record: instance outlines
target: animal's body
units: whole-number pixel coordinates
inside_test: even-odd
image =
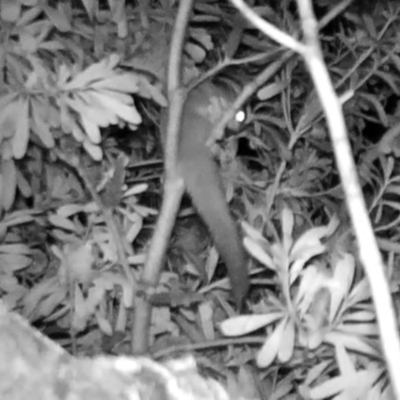
[[[189,93],[183,112],[182,127],[179,141],[178,156],[178,169],[185,183],[186,188],[192,199],[193,204],[205,222],[211,233],[215,245],[227,267],[236,304],[241,305],[248,290],[249,281],[246,263],[246,258],[241,239],[235,223],[232,218],[225,197],[218,169],[209,148],[205,145],[212,131],[215,122],[219,120],[226,108],[231,102],[227,94],[223,90],[209,82],[204,82]]]

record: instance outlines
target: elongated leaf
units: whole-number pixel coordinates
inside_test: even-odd
[[[98,100],[102,103],[103,107],[112,111],[122,120],[131,124],[136,125],[140,124],[142,121],[141,117],[134,106],[128,106],[120,102],[113,96],[108,96],[108,93],[102,91],[95,94],[98,98]]]
[[[86,134],[90,141],[94,144],[100,144],[101,142],[101,134],[99,126],[96,123],[82,115],[81,114],[81,119],[84,130]]]
[[[42,141],[45,146],[49,148],[53,148],[55,143],[53,135],[50,130],[50,126],[48,120],[49,119],[44,118],[46,113],[42,108],[43,104],[32,98],[30,103],[32,108],[31,112],[33,121],[33,128],[36,134]]]
[[[277,355],[278,349],[280,349],[282,343],[283,333],[285,327],[287,322],[286,317],[275,327],[273,331],[266,340],[262,347],[259,351],[256,359],[257,365],[261,368],[265,368],[269,366],[273,362]]]
[[[282,318],[285,315],[281,312],[272,312],[267,314],[253,315],[244,315],[230,318],[224,321],[220,324],[220,328],[223,334],[227,336],[238,336],[246,334],[253,332],[278,320]]]
[[[294,222],[294,218],[293,213],[289,208],[285,207],[282,211],[281,219],[282,227],[282,243],[286,253],[288,254],[292,246],[293,241],[292,237]]]
[[[113,70],[119,62],[119,55],[113,54],[105,59],[104,59],[97,63],[91,65],[86,69],[78,74],[69,82],[63,85],[62,89],[67,91],[74,90],[81,90],[87,88],[98,81],[101,81],[112,77],[116,74]]]
[[[83,145],[84,148],[87,152],[93,159],[94,160],[99,161],[102,159],[103,155],[102,149],[98,146],[94,144],[87,140],[84,140]]]
[[[73,107],[76,112],[95,122],[98,126],[102,127],[106,127],[118,123],[118,118],[112,110],[104,108],[104,103],[99,102],[94,92],[86,91],[81,93],[73,99],[69,100],[69,104]]]
[[[356,369],[352,359],[351,360],[350,356],[346,350],[342,343],[337,343],[335,346],[335,351],[337,362],[339,369],[341,375],[353,375],[356,373]]]
[[[282,340],[281,345],[278,352],[278,359],[283,363],[288,362],[291,358],[293,354],[295,342],[295,326],[292,320],[288,317],[287,322],[282,335]]]
[[[113,91],[119,91],[125,93],[137,93],[139,89],[138,80],[136,74],[132,73],[119,73],[114,76],[94,83],[92,87],[97,90],[102,90],[107,89]]]
[[[12,138],[15,134],[16,128],[16,120],[15,116],[18,112],[18,99],[14,96],[5,96],[0,98],[0,105],[1,109],[0,116],[0,139],[2,143],[4,139]]]
[[[65,11],[62,7],[58,7],[58,9],[52,7],[45,4],[44,2],[43,6],[43,10],[50,21],[53,23],[54,27],[62,32],[67,32],[71,31],[72,27],[70,17]]]
[[[343,345],[346,349],[358,352],[375,357],[379,357],[379,352],[375,349],[371,347],[367,341],[363,337],[350,334],[333,331],[327,333],[324,338],[324,341],[333,345],[339,344]]]
[[[13,116],[15,120],[15,124],[16,128],[14,136],[12,140],[12,145],[14,157],[17,159],[21,159],[26,153],[27,148],[29,139],[29,113],[28,103],[27,99],[20,98],[18,101],[18,107],[14,110],[15,112]]]
[[[21,243],[16,243],[12,244],[4,244],[0,245],[0,253],[19,254],[31,255],[32,251],[29,246],[26,245]]]
[[[2,203],[5,210],[8,211],[10,210],[14,203],[16,193],[17,183],[17,173],[14,161],[13,159],[9,160],[3,160],[2,165],[2,184],[5,189],[0,192],[2,197]]]
[[[274,271],[276,271],[276,267],[275,263],[266,251],[261,247],[260,243],[256,241],[252,238],[245,237],[244,240],[244,245],[247,251],[256,259],[262,264],[266,267]]]
[[[11,272],[17,271],[23,269],[27,267],[32,263],[32,259],[31,258],[24,255],[14,254],[10,254],[0,253],[0,271]]]

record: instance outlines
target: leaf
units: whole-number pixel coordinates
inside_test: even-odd
[[[88,138],[93,144],[97,145],[101,143],[101,133],[98,125],[94,122],[87,118],[82,114],[81,115],[81,120],[84,132],[85,132]]]
[[[66,288],[60,287],[51,292],[48,296],[44,296],[39,303],[36,308],[35,313],[36,318],[44,317],[49,318],[58,307],[65,301],[67,297],[67,293]]]
[[[321,377],[323,373],[329,366],[332,362],[332,360],[325,360],[327,361],[322,361],[315,365],[311,367],[312,368],[307,371],[307,374],[305,382],[306,385],[310,385],[313,382]]]
[[[72,203],[73,204],[66,204],[62,206],[61,206],[57,209],[56,214],[64,218],[68,218],[81,212],[85,210],[84,206],[80,204],[76,204]]]
[[[262,87],[262,88],[257,91],[257,96],[259,100],[263,101],[268,100],[280,93],[284,90],[286,86],[282,83],[273,83]]]
[[[6,227],[10,227],[19,225],[31,222],[34,220],[32,216],[27,210],[23,210],[25,211],[16,211],[4,217],[3,221],[0,222],[0,226],[2,224],[6,226]]]
[[[55,144],[53,135],[50,130],[49,120],[43,117],[47,114],[43,108],[43,104],[37,101],[36,99],[32,98],[30,103],[32,108],[31,113],[33,122],[32,127],[37,136],[40,138],[44,145],[48,148],[53,148]]]
[[[350,307],[362,302],[371,298],[371,296],[369,284],[367,279],[363,278],[362,280],[356,283],[350,294],[348,301],[348,306],[350,309]]]
[[[343,400],[361,399],[365,398],[371,387],[374,382],[369,377],[368,371],[360,371],[353,374],[343,375],[338,377],[332,378],[311,389],[309,393],[311,399],[324,399],[339,393],[341,394],[334,399]]]
[[[323,254],[326,250],[326,245],[321,242],[322,239],[331,235],[337,228],[339,222],[337,218],[332,218],[329,224],[325,226],[310,229],[300,236],[293,246],[290,255],[290,259],[293,263],[290,269],[290,282],[293,283],[297,279],[303,268],[310,259],[318,255]]]
[[[12,0],[2,0],[0,10],[0,19],[6,22],[12,23],[18,21],[19,18],[21,14],[21,6],[20,2]]]
[[[280,348],[282,343],[283,333],[285,327],[287,322],[287,317],[284,317],[278,324],[273,331],[266,340],[261,349],[258,351],[256,359],[257,366],[261,368],[265,368],[269,366],[273,362],[276,357],[277,353]]]
[[[192,42],[187,42],[185,46],[185,50],[188,54],[193,61],[194,59],[195,64],[199,64],[200,63],[204,60],[207,53],[205,51],[202,47]]]
[[[353,334],[351,335],[368,336],[379,336],[379,331],[378,327],[376,323],[372,322],[373,323],[345,323],[338,325],[337,329],[344,333]]]
[[[337,344],[342,344],[346,349],[362,353],[371,356],[375,357],[379,357],[379,352],[373,348],[366,342],[365,338],[351,334],[343,333],[339,331],[332,331],[326,333],[324,337],[324,342],[329,343],[335,346]]]
[[[339,224],[339,221],[337,217],[332,217],[328,225],[317,227],[312,228],[303,233],[296,241],[292,249],[291,254],[291,258],[295,259],[302,256],[303,251],[308,252],[310,247],[315,246],[319,247],[321,243],[321,239],[328,237],[336,230]]]
[[[32,251],[29,246],[26,245],[21,243],[14,243],[12,244],[4,244],[0,245],[0,253],[16,254],[20,254],[31,255]]]
[[[165,107],[169,104],[161,89],[160,85],[154,85],[144,76],[138,76],[139,91],[138,94],[142,97],[149,99],[152,99],[157,102],[160,106]]]
[[[30,185],[28,181],[21,172],[22,171],[17,170],[16,172],[17,180],[17,186],[20,192],[23,197],[28,198],[32,196],[32,190]]]
[[[9,272],[14,272],[25,268],[29,266],[32,262],[31,258],[23,255],[15,254],[0,253],[0,271]]]
[[[68,104],[80,115],[82,115],[91,120],[101,127],[106,127],[118,123],[118,119],[116,115],[112,110],[104,108],[104,103],[99,102],[94,92],[86,91],[78,94],[80,95],[70,100],[69,99]]]
[[[349,322],[359,322],[372,321],[376,319],[376,314],[372,311],[365,310],[361,311],[354,311],[350,313],[347,313],[343,316],[342,321],[344,322],[348,321]]]
[[[15,166],[14,159],[8,160],[4,160],[3,158],[1,167],[2,177],[2,186],[7,189],[0,191],[2,198],[2,203],[5,210],[8,211],[10,210],[14,203],[16,193],[17,183],[17,172]]]
[[[23,315],[30,319],[35,309],[38,305],[41,300],[49,296],[53,293],[59,291],[61,288],[57,275],[49,278],[41,280],[41,282],[35,285],[25,297],[23,301]]]
[[[192,28],[192,26],[189,30],[189,34],[191,38],[195,39],[195,41],[201,44],[205,49],[209,51],[213,49],[214,49],[214,42],[210,34],[206,29],[202,28]]]
[[[105,334],[110,336],[113,334],[113,330],[111,325],[109,321],[102,315],[97,311],[95,314],[96,320],[99,327],[101,331]]]
[[[94,144],[87,140],[84,140],[83,145],[84,148],[87,152],[92,158],[92,159],[96,161],[100,161],[102,158],[103,154],[102,149],[98,146]]]
[[[113,208],[120,204],[122,197],[123,193],[122,188],[124,184],[125,178],[125,170],[123,161],[122,157],[120,157],[114,161],[113,160],[114,171],[111,179],[107,183],[101,196],[103,200],[105,207],[109,208]]]
[[[70,91],[86,89],[91,85],[98,81],[104,80],[111,77],[115,76],[115,71],[112,71],[120,61],[119,55],[113,54],[108,57],[98,62],[91,65],[87,68],[76,75],[72,80],[61,87],[62,90],[66,91]]]
[[[29,139],[29,126],[28,103],[27,99],[20,97],[17,103],[18,104],[13,116],[15,120],[15,126],[16,130],[12,139],[12,146],[14,157],[17,159],[21,159],[26,153],[27,148]]]
[[[147,183],[143,183],[141,184],[137,184],[128,189],[124,192],[124,198],[127,198],[131,196],[135,196],[139,194],[141,194],[147,191],[149,186]]]
[[[16,119],[15,117],[18,113],[18,99],[15,95],[13,96],[4,96],[0,98],[0,107],[1,111],[0,116],[0,142],[4,142],[3,141],[13,137],[15,135],[16,127]]]
[[[86,306],[86,302],[83,294],[79,285],[74,285],[74,304],[73,306],[74,312],[72,316],[71,327],[73,329],[77,332],[80,332],[86,328],[88,319],[91,315],[90,310],[88,311]]]
[[[324,253],[326,249],[326,245],[322,244],[319,239],[316,230],[311,230],[307,232],[308,233],[300,237],[301,243],[298,240],[295,244],[293,250],[290,255],[290,259],[295,262],[295,265],[299,263],[303,265],[312,258],[316,256]],[[296,269],[293,265],[292,270],[293,274]]]
[[[59,7],[58,10],[54,8],[49,6],[45,3],[42,6],[43,11],[54,26],[57,29],[64,33],[67,32],[71,31],[72,27],[70,18],[63,9],[62,7]]]
[[[400,127],[400,123],[396,123],[386,131],[378,143],[375,148],[378,153],[387,154],[391,154],[394,150],[396,154],[396,152],[400,146],[399,143]]]
[[[99,305],[102,303],[107,290],[111,290],[113,287],[113,285],[107,286],[103,280],[96,280],[92,282],[97,283],[89,289],[85,305],[86,311],[90,315],[94,314]]]
[[[239,399],[256,399],[258,396],[258,377],[256,373],[255,369],[243,363],[243,365],[240,365],[236,380],[232,378],[232,390],[228,393],[231,394],[230,399],[236,398]]]
[[[28,25],[34,21],[42,12],[42,8],[40,7],[36,7],[37,1],[33,0],[24,0],[23,2],[19,2],[21,3],[25,6],[31,7],[27,9],[26,9],[20,17],[17,23],[18,28],[19,27],[23,27]],[[27,4],[27,3],[31,3],[32,4]]]
[[[250,333],[255,331],[276,321],[280,319],[284,316],[283,312],[272,312],[267,314],[253,315],[244,315],[230,318],[222,322],[220,325],[221,332],[226,336],[238,336]]]
[[[214,340],[215,338],[215,333],[213,319],[214,314],[212,309],[211,302],[204,302],[200,304],[199,309],[199,314],[201,323],[202,331],[204,335],[207,340]]]
[[[349,379],[343,376],[339,376],[330,379],[316,386],[317,387],[310,388],[309,393],[309,398],[314,400],[315,399],[324,399],[329,398],[341,392],[346,389],[349,385]],[[353,375],[352,379],[356,378]]]
[[[289,253],[292,246],[293,241],[292,237],[294,222],[294,218],[292,210],[286,207],[284,207],[282,211],[281,217],[282,233],[282,243],[286,254],[288,254]]]
[[[93,21],[97,12],[99,8],[98,0],[82,0],[82,4],[83,4],[90,21]]]
[[[358,94],[360,99],[364,99],[364,100],[372,105],[375,109],[383,126],[387,127],[389,125],[388,118],[388,117],[384,108],[378,99],[377,96],[368,94],[364,92],[359,92]]]
[[[59,108],[60,119],[60,123],[62,131],[66,133],[71,133],[73,130],[73,128],[76,124],[76,118],[71,112],[68,106],[68,103],[69,99],[66,95],[65,97],[61,97],[57,100],[57,104]]]
[[[320,102],[315,90],[313,90],[305,102],[303,110],[300,113],[301,117],[296,128],[297,135],[305,130],[311,123],[321,114],[322,110]]]
[[[356,371],[356,369],[348,353],[345,348],[341,343],[337,343],[335,346],[335,351],[337,362],[339,369],[341,375],[354,375]]]
[[[319,268],[314,265],[309,265],[304,271],[302,276],[298,290],[295,298],[295,302],[297,309],[300,314],[304,315],[311,306],[314,300],[316,295],[325,285],[327,278],[327,272]]]
[[[98,101],[101,103],[103,108],[110,110],[122,120],[131,124],[136,125],[140,124],[143,121],[140,115],[137,111],[133,103],[133,99],[129,106],[121,102],[115,92],[105,91],[100,91],[92,94],[97,97]]]
[[[88,242],[84,243],[86,244],[72,245],[68,244],[64,246],[63,251],[63,267],[68,271],[68,275],[74,282],[83,283],[91,283],[93,279],[94,275],[93,264],[95,260],[92,251],[93,251],[92,244]]]
[[[130,226],[128,230],[125,235],[128,242],[129,243],[133,243],[134,241],[142,230],[143,228],[143,216],[142,216],[137,213],[132,214],[134,215],[129,215],[128,217]]]
[[[390,74],[383,71],[375,70],[373,75],[377,76],[384,81],[397,96],[399,95],[399,89],[394,79],[395,75]],[[390,53],[389,56],[395,64],[397,68],[400,72],[400,58],[392,53]],[[396,63],[399,62],[399,64]]]
[[[282,340],[281,345],[278,352],[278,360],[284,363],[288,362],[291,358],[293,354],[295,342],[295,326],[292,320],[289,317],[282,335]]]
[[[8,276],[3,274],[1,278],[0,285],[0,289],[3,291],[1,299],[8,309],[13,309],[20,306],[22,300],[27,293],[27,289],[18,283],[18,280],[13,276]]]
[[[48,217],[49,222],[54,226],[60,228],[64,230],[75,232],[76,231],[76,227],[74,223],[70,220],[66,218],[61,215],[54,214],[50,214]]]
[[[102,90],[119,91],[125,93],[137,93],[139,90],[139,83],[137,74],[133,72],[129,73],[119,73],[112,77],[95,82],[92,86],[92,88],[98,90]]]
[[[331,280],[332,284],[330,286],[331,297],[330,312],[330,321],[333,321],[338,312],[339,309],[342,304],[344,299],[348,297],[350,290],[351,286],[353,282],[355,271],[355,261],[353,255],[346,253],[341,255],[336,262],[333,269],[333,276]]]
[[[125,276],[121,282],[121,285],[123,293],[123,305],[128,308],[132,307],[134,297],[136,293],[136,288],[131,284],[130,280],[126,279],[126,277]]]
[[[262,264],[273,271],[276,271],[276,267],[275,263],[266,251],[261,247],[260,243],[255,241],[253,238],[245,237],[243,241],[244,246],[251,256],[252,256]]]

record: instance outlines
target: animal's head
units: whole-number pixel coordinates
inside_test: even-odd
[[[214,83],[208,81],[201,84],[196,88],[193,91],[190,95],[190,100],[198,107],[198,111],[202,113],[213,125],[220,121],[225,112],[233,105],[239,91],[239,88],[231,82],[223,82]],[[228,124],[228,128],[235,131],[239,130],[245,119],[245,112],[241,110],[236,113],[235,117]]]

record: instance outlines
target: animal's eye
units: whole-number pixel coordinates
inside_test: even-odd
[[[227,126],[228,128],[229,129],[233,131],[240,131],[243,127],[243,123],[245,122],[246,118],[246,114],[244,110],[239,110],[231,120],[229,121]]]
[[[240,124],[242,124],[246,119],[246,114],[244,110],[240,110],[236,113],[235,117],[235,121]]]

